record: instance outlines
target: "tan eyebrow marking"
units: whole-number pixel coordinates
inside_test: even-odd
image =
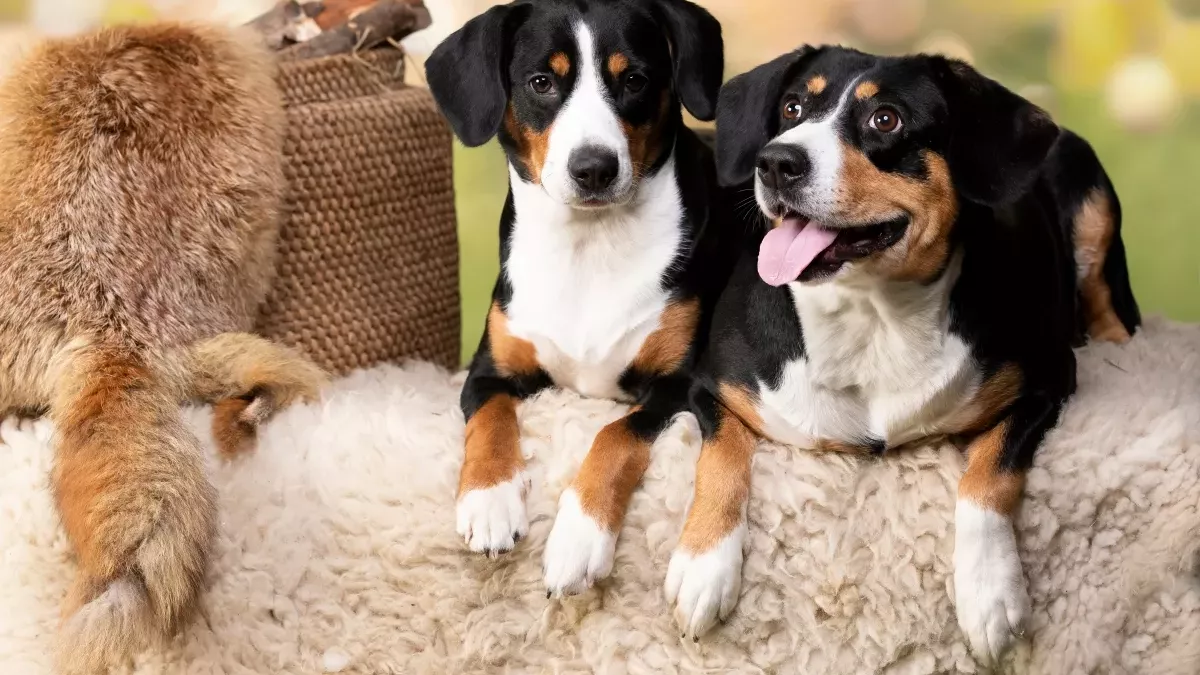
[[[873,97],[879,93],[879,87],[876,83],[869,81],[864,81],[857,86],[855,90],[855,99],[862,100]]]
[[[564,77],[570,72],[570,61],[568,56],[562,52],[556,52],[550,58],[549,63],[551,70],[560,77]]]
[[[619,78],[624,71],[629,67],[629,60],[627,56],[619,52],[611,54],[607,62],[607,66],[609,71],[614,78]]]
[[[808,92],[813,95],[819,95],[827,88],[828,83],[825,77],[821,75],[817,75],[808,80],[806,87]]]

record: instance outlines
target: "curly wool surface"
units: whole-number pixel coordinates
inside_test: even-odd
[[[199,615],[175,642],[138,660],[136,673],[249,673],[720,672],[928,674],[976,672],[955,622],[952,594],[953,510],[963,459],[951,445],[920,448],[873,461],[824,456],[764,443],[756,460],[742,601],[730,622],[698,644],[682,643],[662,596],[661,582],[687,506],[700,440],[693,420],[685,415],[660,441],[619,541],[614,576],[590,593],[561,604],[546,601],[540,559],[558,499],[598,430],[623,412],[619,405],[554,391],[523,405],[520,417],[534,485],[529,498],[532,534],[512,555],[493,561],[470,555],[455,533],[453,502],[464,427],[456,403],[461,377],[416,364],[359,372],[330,387],[321,404],[287,410],[265,430],[258,452],[224,464],[210,451],[211,471],[221,496],[222,536]],[[1029,642],[1019,647],[1005,668],[1017,673],[1195,675],[1200,665],[1200,329],[1152,320],[1128,347],[1097,345],[1080,352],[1080,391],[1037,459],[1017,524],[1034,608]],[[50,425],[9,420],[0,427],[0,662],[8,674],[43,673],[72,565],[47,489]],[[195,410],[189,420],[202,436],[209,413]]]

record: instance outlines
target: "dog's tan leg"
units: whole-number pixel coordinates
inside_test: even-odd
[[[199,443],[183,425],[171,389],[138,357],[120,348],[87,348],[72,356],[62,373],[50,413],[59,430],[51,485],[67,533],[78,557],[79,577],[65,604],[59,660],[63,672],[91,673],[122,662],[144,645],[173,631],[194,603],[204,575],[216,523],[216,496],[204,473]]]
[[[696,469],[695,494],[679,544],[670,561],[665,589],[668,602],[674,605],[675,618],[685,637],[696,640],[732,612],[740,592],[752,460],[757,438],[747,425],[715,400],[705,401],[698,395],[696,409],[705,437]]]
[[[574,595],[586,591],[595,581],[607,577],[612,571],[616,542],[632,495],[649,465],[651,444],[674,415],[663,406],[664,400],[652,398],[647,406],[635,408],[629,415],[608,425],[597,435],[577,475],[561,496],[555,523],[546,545],[543,567],[548,596]],[[686,383],[681,387],[686,397]]]
[[[687,409],[690,379],[677,376],[665,376],[653,382],[640,404],[624,417],[606,426],[597,436],[571,485],[561,495],[555,523],[546,545],[544,563],[544,575],[549,595],[573,595],[587,590],[594,582],[607,576],[612,570],[617,539],[633,494],[650,463],[652,444],[677,415]]]
[[[471,550],[493,556],[510,550],[529,531],[524,501],[529,485],[524,471],[525,463],[520,448],[520,435],[516,411],[517,399],[509,394],[494,394],[471,415],[466,425],[464,462],[460,472],[457,513],[458,531],[467,542]]]
[[[597,436],[576,477],[560,497],[557,516],[545,549],[544,576],[549,596],[573,595],[586,591],[596,581],[611,574],[616,542],[631,497],[649,464],[652,439],[636,434],[632,422],[641,411],[636,409],[632,414],[608,425]]]
[[[1012,459],[1006,456],[1012,448],[1014,422],[1010,417],[978,437],[968,447],[968,466],[960,482],[956,516],[954,567],[958,619],[977,658],[985,663],[994,663],[1013,641],[1022,635],[1030,607],[1012,520],[1021,497],[1025,475],[1024,469],[1009,465]]]

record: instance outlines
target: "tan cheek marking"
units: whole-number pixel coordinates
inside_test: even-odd
[[[969,403],[957,414],[949,426],[951,433],[959,434],[978,433],[995,424],[1019,395],[1023,380],[1022,371],[1014,364],[1007,364],[1000,369],[984,382]]]
[[[809,93],[813,95],[819,95],[827,88],[828,83],[825,77],[820,75],[818,75],[811,78],[807,81],[806,88]]]
[[[647,157],[650,153],[650,141],[654,131],[653,123],[635,127],[622,119],[621,124],[626,137],[630,153],[630,158],[635,170],[635,174],[640,175],[648,164]]]
[[[512,479],[525,464],[520,451],[519,428],[516,413],[516,400],[507,395],[495,395],[477,410],[466,425],[464,462],[460,474],[459,497],[473,490],[486,489]]]
[[[959,484],[959,498],[970,501],[983,508],[1002,514],[1011,515],[1019,504],[1024,485],[1025,475],[1019,471],[1001,471],[999,464],[1010,422],[1005,420],[973,440],[968,449],[968,466]]]
[[[505,121],[506,130],[516,143],[517,147],[516,152],[518,160],[523,164],[535,184],[541,184],[541,173],[548,155],[549,142],[552,126],[541,132],[535,130],[519,123],[511,106],[507,110]]]
[[[839,199],[839,211],[844,218],[861,222],[873,222],[893,217],[899,210],[909,214],[912,219],[904,242],[882,256],[890,265],[889,275],[899,280],[926,281],[942,269],[950,250],[949,236],[958,212],[958,205],[947,164],[944,158],[930,151],[924,153],[928,177],[925,181],[881,171],[858,149],[843,143],[843,163]],[[894,251],[903,251],[903,259],[895,260],[900,255]]]
[[[680,540],[680,547],[689,553],[700,554],[711,550],[743,522],[743,515],[749,495],[752,460],[756,445],[756,439],[752,431],[735,416],[722,408],[718,428],[715,434],[703,444],[696,469],[694,501]]]
[[[642,374],[666,375],[677,370],[686,357],[694,339],[699,320],[700,311],[699,300],[695,298],[669,304],[660,315],[659,327],[646,338],[631,365]]]
[[[856,99],[861,101],[876,96],[879,92],[879,88],[876,83],[869,81],[864,81],[857,85],[854,94]]]
[[[762,418],[758,410],[758,397],[741,386],[723,383],[718,386],[718,392],[722,403],[744,424],[760,436],[766,437],[763,431],[764,427]]]
[[[619,78],[629,66],[629,59],[623,54],[618,52],[610,55],[607,64],[608,69],[613,78]]]
[[[628,428],[628,416],[607,426],[597,435],[572,485],[579,499],[583,511],[610,532],[617,533],[621,528],[631,496],[642,478],[650,462],[650,443],[635,436]]]
[[[564,52],[557,52],[552,55],[549,61],[550,68],[554,73],[560,77],[566,77],[570,71],[570,59]]]
[[[1098,188],[1084,202],[1074,219],[1075,258],[1078,266],[1078,278],[1088,332],[1092,339],[1123,344],[1129,341],[1131,337],[1114,310],[1111,299],[1111,290],[1106,281],[1103,272],[1108,252],[1115,234],[1115,228],[1108,196]]]
[[[497,304],[493,304],[488,316],[487,329],[492,358],[499,372],[504,376],[527,375],[536,373],[540,368],[534,345],[526,340],[512,336],[508,331],[507,317]]]
[[[660,100],[658,116],[654,119],[640,126],[634,126],[622,119],[622,125],[629,149],[631,161],[633,165],[635,177],[641,177],[650,166],[657,160],[662,148],[662,126],[668,110],[670,99],[667,91],[664,91]]]

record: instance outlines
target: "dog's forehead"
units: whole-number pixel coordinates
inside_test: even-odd
[[[659,27],[643,5],[619,0],[588,0],[569,2],[555,1],[535,3],[528,17],[513,35],[511,48],[515,61],[537,61],[559,52],[572,56],[577,49],[578,30],[581,25],[586,26],[598,56],[618,52],[632,59],[650,61],[666,50],[666,40]]]
[[[800,93],[810,100],[810,108],[832,107],[847,95],[859,99],[871,98],[880,94],[899,96],[925,90],[924,84],[928,74],[920,57],[883,57],[841,48],[824,48],[794,72],[783,92],[784,97]]]
[[[869,55],[839,48],[823,48],[810,58],[803,60],[799,67],[794,69],[782,93],[786,95],[803,93],[814,97],[831,98],[836,100],[848,84],[878,65],[878,58]]]

